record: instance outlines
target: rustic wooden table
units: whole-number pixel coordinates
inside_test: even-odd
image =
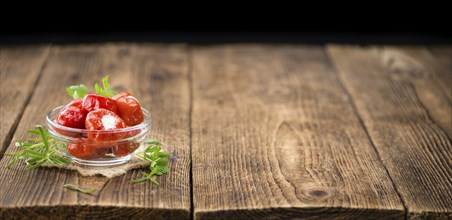
[[[98,44],[82,45],[1,46],[1,104],[0,219],[47,217],[51,219],[98,217],[105,219],[132,218],[163,219],[252,219],[304,218],[323,219],[354,219],[452,218],[452,47],[404,47],[368,46],[237,45],[200,46],[142,44]],[[130,171],[125,175],[111,179],[100,177],[82,177],[77,172],[46,167],[28,172],[23,164],[16,164],[10,169],[4,168],[10,160],[3,152],[15,152],[14,142],[26,138],[26,130],[44,122],[44,114],[54,107],[69,102],[64,90],[66,85],[82,83],[91,85],[108,73],[115,90],[131,90],[153,114],[154,119],[151,136],[165,141],[178,158],[171,161],[171,172],[159,178],[160,187],[149,183],[131,184],[131,179],[139,177],[141,170]],[[74,183],[83,187],[100,189],[95,197],[62,188],[65,183]]]

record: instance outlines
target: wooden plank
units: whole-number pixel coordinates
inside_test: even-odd
[[[12,138],[14,132],[16,128],[37,81],[49,51],[50,47],[49,45],[42,45],[40,46],[27,47],[19,46],[2,46],[0,49],[0,129],[0,159],[1,159]]]
[[[442,128],[447,133],[449,137],[452,137],[452,57],[451,48],[443,47],[444,50],[435,55],[430,51],[425,48],[415,47],[400,47],[398,48],[386,47],[383,57],[386,64],[391,75],[395,75],[393,78],[397,80],[405,80],[410,81],[421,103],[426,110],[432,121]]]
[[[329,54],[345,86],[356,104],[357,110],[365,125],[374,144],[377,149],[407,208],[409,218],[439,218],[446,219],[452,217],[452,149],[450,131],[451,104],[446,91],[451,89],[451,68],[439,67],[442,62],[436,62],[434,57],[425,48],[369,47],[339,46],[332,45],[328,47]]]
[[[131,180],[140,176],[140,172],[146,170],[136,170],[112,179],[97,176],[91,177],[83,177],[72,171],[44,168],[31,171],[24,170],[24,164],[18,164],[10,169],[3,169],[10,159],[6,157],[1,160],[0,184],[2,188],[0,195],[0,218],[18,217],[23,218],[49,216],[53,219],[76,218],[97,218],[116,219],[145,218],[162,219],[166,218],[183,219],[190,219],[190,190],[189,171],[190,167],[189,152],[189,94],[187,54],[185,46],[134,45],[130,44],[104,44],[100,45],[59,46],[52,49],[48,62],[32,99],[25,112],[14,138],[14,141],[25,138],[27,129],[44,122],[44,114],[52,108],[70,101],[64,90],[65,86],[80,83],[91,85],[109,73],[112,85],[117,90],[129,90],[139,98],[142,105],[153,112],[153,123],[151,136],[165,141],[169,146],[171,151],[177,158],[170,161],[171,172],[159,178],[160,186],[153,185],[148,182],[140,184],[132,184]],[[99,189],[98,195],[92,196],[78,193],[63,188],[64,183],[74,183],[82,187]]]
[[[196,219],[269,219],[288,218],[337,219],[362,218],[371,219],[404,219],[404,208],[383,165],[379,159],[350,103],[349,98],[341,86],[329,63],[326,55],[321,47],[293,46],[262,46],[239,45],[215,47],[197,47],[193,51],[192,161],[194,213]]]
[[[426,53],[424,49],[422,54],[425,56],[421,59],[421,63],[424,59],[428,59],[425,65],[427,65],[431,68],[435,69],[429,72],[433,74],[438,78],[438,83],[441,83],[441,86],[449,100],[452,100],[452,90],[450,85],[452,81],[452,46],[434,46],[429,48],[430,53]],[[435,65],[428,65],[433,63]]]

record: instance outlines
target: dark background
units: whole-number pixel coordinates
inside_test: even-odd
[[[220,11],[216,10],[208,10],[183,14],[145,6],[140,11],[135,7],[129,14],[113,13],[100,15],[96,10],[86,11],[86,9],[68,15],[64,10],[50,14],[41,13],[16,20],[3,19],[0,37],[0,44],[28,44],[51,43],[61,44],[111,42],[150,42],[204,44],[239,43],[289,43],[318,44],[335,43],[360,44],[451,44],[452,40],[450,19],[449,12],[442,12],[437,9],[448,9],[437,5],[431,10],[421,4],[420,10],[414,10],[403,7],[399,9],[390,9],[394,6],[378,3],[382,8],[369,5],[373,12],[367,8],[331,13],[325,7],[320,10],[311,10],[307,7],[294,6],[285,8],[280,10],[270,5],[270,10],[262,11],[257,8],[253,8],[241,10],[224,8]]]
[[[51,43],[61,44],[80,43],[115,42],[151,42],[174,43],[207,44],[234,43],[291,43],[314,44],[339,43],[370,44],[451,44],[451,36],[447,33],[420,31],[347,31],[298,29],[296,30],[256,30],[252,31],[240,30],[220,30],[216,31],[206,30],[132,30],[110,31],[48,31],[26,32],[12,32],[0,35],[0,44],[28,44]]]

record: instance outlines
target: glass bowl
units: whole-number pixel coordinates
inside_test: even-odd
[[[143,108],[142,109],[144,116],[144,121],[140,124],[134,126],[112,130],[90,130],[67,127],[58,124],[54,121],[60,111],[64,106],[59,106],[48,113],[46,118],[47,122],[47,129],[51,136],[57,141],[62,143],[66,149],[65,153],[77,164],[89,166],[111,166],[125,163],[130,160],[132,154],[141,144],[150,130],[152,117],[150,112]]]

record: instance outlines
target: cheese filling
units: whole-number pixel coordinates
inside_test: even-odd
[[[104,115],[101,120],[105,130],[114,129],[116,128],[117,119],[113,116],[109,115]]]

